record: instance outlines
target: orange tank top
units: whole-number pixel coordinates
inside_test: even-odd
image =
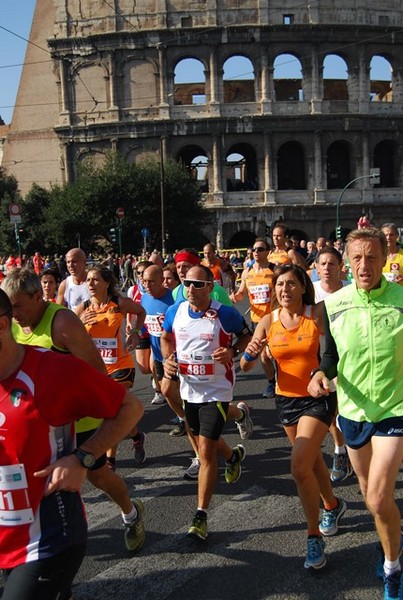
[[[246,276],[245,281],[248,293],[251,311],[251,322],[258,323],[263,316],[271,312],[271,305],[272,283],[273,273],[270,268],[266,268],[256,271],[252,266]]]
[[[269,254],[268,259],[271,263],[278,265],[283,264],[292,263],[292,262],[286,250],[284,250],[276,251],[274,250]]]
[[[128,351],[124,342],[126,321],[122,312],[120,311],[118,303],[112,299],[108,303],[105,307],[97,311],[96,323],[92,324],[86,324],[85,326],[89,334],[92,338],[102,357],[109,375],[114,372],[123,369],[134,368],[134,359]]]
[[[206,261],[207,260],[202,260],[201,263],[202,265],[206,266],[210,269],[213,274],[214,282],[218,284],[218,285],[222,285],[223,283],[221,265],[220,259],[216,258],[218,259],[214,259],[214,264],[212,265],[208,265]]]
[[[312,316],[312,306],[305,306],[304,312],[297,327],[289,330],[284,327],[280,319],[280,310],[276,309],[272,314],[272,324],[267,335],[267,339],[271,353],[277,363],[277,377],[276,394],[292,397],[308,396],[307,387],[310,380],[310,371],[319,366],[319,350],[320,332]]]

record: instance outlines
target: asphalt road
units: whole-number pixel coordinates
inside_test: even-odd
[[[131,457],[130,444],[127,440],[121,444],[118,457],[118,472],[124,476],[133,495],[139,496],[145,503],[146,542],[139,556],[130,556],[125,549],[118,511],[104,496],[87,485],[83,493],[90,525],[88,554],[77,578],[74,593],[76,600],[100,600],[140,598],[144,600],[217,600],[227,598],[234,600],[262,600],[268,598],[285,600],[304,599],[372,600],[383,597],[381,586],[375,575],[377,539],[371,519],[364,507],[355,476],[337,486],[337,493],[348,502],[348,510],[342,520],[339,534],[326,540],[327,566],[314,574],[303,568],[306,538],[303,514],[289,470],[290,447],[276,418],[273,400],[262,399],[264,380],[260,368],[246,375],[239,373],[235,391],[235,400],[247,400],[252,408],[254,427],[253,437],[244,443],[247,451],[240,480],[231,486],[225,483],[221,464],[219,480],[209,513],[209,536],[206,542],[194,542],[185,537],[196,507],[196,483],[183,480],[183,471],[190,463],[191,454],[186,438],[175,439],[169,436],[172,414],[168,406],[154,406],[150,404],[153,392],[148,377],[138,376],[135,389],[147,408],[141,427],[147,434],[147,460],[143,466],[136,467]],[[226,436],[231,446],[241,442],[234,424],[228,424]],[[324,448],[330,464],[332,447],[327,439]],[[402,483],[399,479],[397,498],[402,500]]]
[[[150,404],[153,393],[149,377],[136,375],[135,390],[144,403],[146,411],[140,428],[146,432],[147,461],[140,468],[134,464],[129,440],[119,446],[117,470],[125,479],[133,496],[139,496],[145,503],[146,544],[138,555],[133,556],[126,552],[118,508],[101,493],[86,483],[83,492],[90,528],[87,556],[76,579],[74,590],[74,600],[219,600],[229,598],[233,600],[295,600],[372,600],[383,597],[382,587],[375,575],[377,539],[371,518],[364,507],[355,477],[337,485],[337,494],[346,500],[348,507],[337,536],[326,539],[327,566],[314,574],[303,568],[306,541],[304,518],[290,471],[290,447],[277,420],[273,401],[261,397],[265,384],[261,369],[257,368],[247,375],[239,373],[235,390],[235,401],[246,400],[251,406],[254,428],[253,437],[244,443],[247,452],[241,478],[233,485],[225,484],[223,463],[208,517],[209,537],[205,542],[194,542],[185,536],[195,511],[197,483],[183,480],[183,470],[190,465],[191,452],[187,439],[168,436],[173,415],[167,405],[155,406]],[[224,436],[232,446],[241,442],[234,424],[229,422]],[[330,439],[325,439],[324,450],[330,466],[332,447]],[[403,493],[400,477],[396,496],[401,505]]]

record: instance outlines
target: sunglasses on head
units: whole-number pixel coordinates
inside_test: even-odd
[[[264,247],[254,247],[253,250],[253,252],[263,252],[268,250]]]
[[[208,284],[213,283],[209,281],[195,280],[190,280],[186,279],[183,281],[183,285],[187,288],[191,286],[192,284],[195,289],[201,289],[205,287]]]

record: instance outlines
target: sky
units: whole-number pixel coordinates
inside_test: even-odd
[[[19,81],[35,5],[35,0],[0,0],[0,115],[6,124],[10,123],[18,89]],[[229,78],[241,78],[250,76],[250,70],[245,59],[235,59],[223,75]],[[176,82],[194,81],[195,69],[190,60],[181,73],[176,73]],[[298,77],[299,70],[292,56],[287,59],[282,58],[282,68],[287,71],[289,77]],[[379,62],[374,66],[373,77],[381,79],[389,79],[388,66]],[[345,78],[345,69],[336,62],[331,62],[328,66],[331,76],[338,78]],[[199,62],[198,67],[202,75],[202,68]]]
[[[19,81],[27,43],[25,40],[29,39],[29,34],[36,0],[0,0],[0,115],[6,124],[10,122],[18,88]],[[2,27],[14,33],[13,34],[1,28]],[[20,36],[25,39],[23,40],[16,36]]]

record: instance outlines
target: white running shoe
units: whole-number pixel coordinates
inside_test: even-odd
[[[164,395],[160,392],[156,392],[152,400],[151,399],[151,404],[158,405],[164,404],[165,403],[165,399]]]

